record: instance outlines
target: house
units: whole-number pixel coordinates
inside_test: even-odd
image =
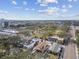
[[[52,43],[53,42],[55,42],[59,40],[56,38],[49,37],[48,40],[49,41]]]
[[[49,50],[57,54],[60,52],[61,48],[62,48],[66,47],[62,45],[57,43],[53,43],[52,48]]]
[[[48,41],[53,41],[54,42],[59,41],[63,41],[64,39],[57,36],[50,36],[48,39]]]
[[[53,52],[57,54],[60,52],[62,46],[63,48],[63,45],[59,44],[56,42],[51,43],[51,40],[45,40],[37,38],[34,38],[30,40],[26,43],[24,45],[25,48],[32,49],[32,53],[36,53],[34,52],[39,51],[43,53],[47,51],[49,51]],[[54,40],[55,40],[55,39],[54,38]],[[57,40],[57,39],[56,38],[56,40]]]
[[[41,41],[41,39],[36,38],[32,38],[34,39],[28,40],[29,41],[25,43],[24,46],[26,48],[33,48],[36,43]]]
[[[41,41],[43,42],[38,42],[37,46],[34,47],[32,53],[36,52],[34,51],[39,51],[43,53],[44,51],[49,50],[49,49],[51,45],[52,44],[48,41]]]

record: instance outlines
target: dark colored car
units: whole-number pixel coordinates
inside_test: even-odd
[[[58,55],[60,57],[57,59],[63,59],[64,55],[64,48],[62,46],[61,49]]]

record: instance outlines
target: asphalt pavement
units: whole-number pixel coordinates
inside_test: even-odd
[[[76,44],[74,43],[69,43],[65,48],[64,54],[64,58],[62,59],[77,59],[76,55],[76,51],[75,47],[76,49]]]

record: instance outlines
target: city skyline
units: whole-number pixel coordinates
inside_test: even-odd
[[[79,5],[78,7],[79,1],[77,0],[0,0],[0,18],[8,19],[17,20],[78,20],[79,18],[79,10],[78,12],[79,8]]]

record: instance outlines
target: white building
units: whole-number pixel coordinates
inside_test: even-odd
[[[5,30],[0,30],[0,35],[6,35],[15,36],[20,32],[15,30],[9,29],[3,29]]]

